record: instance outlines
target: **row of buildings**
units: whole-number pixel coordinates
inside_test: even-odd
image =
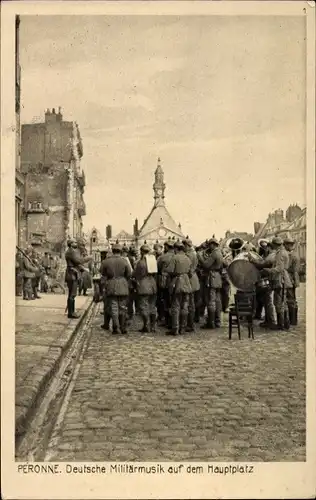
[[[83,216],[87,213],[84,201],[85,175],[81,165],[83,154],[83,147],[78,124],[73,121],[64,121],[61,109],[46,109],[42,123],[20,124],[21,96],[21,71],[19,57],[19,42],[20,20],[18,15],[16,21],[16,132],[15,207],[16,237],[16,245],[23,248],[30,244],[52,253],[62,255],[65,249],[68,237],[80,237],[83,233]]]
[[[275,236],[279,236],[283,239],[290,237],[295,240],[296,244],[295,249],[298,255],[303,262],[306,261],[306,245],[307,241],[306,236],[306,208],[301,208],[296,204],[292,204],[286,209],[285,214],[282,209],[278,209],[268,214],[267,218],[265,223],[255,222],[254,225],[254,233],[241,232],[228,230],[221,242],[221,246],[225,246],[229,239],[237,237],[257,245],[260,239],[266,239],[270,240]]]
[[[307,224],[306,215],[306,208],[301,208],[296,204],[292,204],[287,209],[284,215],[283,209],[278,209],[271,213],[269,213],[265,223],[255,222],[254,227],[254,243],[258,242],[260,238],[265,238],[269,239],[276,235],[280,236],[281,238],[292,237],[296,242],[296,250],[301,260],[306,262],[306,255],[307,235],[306,228]]]

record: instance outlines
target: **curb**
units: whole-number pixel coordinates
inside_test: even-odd
[[[63,347],[53,345],[49,347],[47,354],[42,358],[41,367],[35,366],[28,375],[21,389],[24,393],[26,405],[17,404],[15,399],[15,433],[16,439],[21,438],[26,431],[28,421],[32,418],[44,392],[58,369],[66,351],[72,343],[76,334],[94,303],[93,299],[89,295],[84,305],[85,309],[79,320],[74,324],[69,324],[62,335],[65,340]],[[34,381],[38,382],[34,388]],[[26,388],[30,390],[25,391]]]

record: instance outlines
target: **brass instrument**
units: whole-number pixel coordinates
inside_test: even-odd
[[[237,237],[234,237],[227,240],[226,244],[231,250],[236,251],[240,251],[243,247],[245,245],[245,241],[241,238]]]

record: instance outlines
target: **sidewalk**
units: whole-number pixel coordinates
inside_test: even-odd
[[[68,319],[65,310],[67,299],[67,294],[41,294],[41,300],[24,301],[21,297],[16,297],[16,324],[15,347],[15,367],[16,371],[15,394],[15,421],[16,435],[23,433],[25,424],[38,398],[56,369],[61,358],[66,348],[77,329],[89,306],[92,302],[92,294],[90,290],[90,295],[85,297],[81,296],[76,298],[76,311],[82,316],[77,320]]]

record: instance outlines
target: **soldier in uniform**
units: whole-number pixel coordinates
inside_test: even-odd
[[[163,297],[163,293],[158,282],[157,295],[157,314],[159,323],[163,324],[165,318],[164,317],[164,308]],[[153,248],[156,259],[158,262],[159,257],[163,255],[164,253],[164,248],[162,244],[161,245],[158,241],[154,244]]]
[[[200,285],[200,289],[198,293],[197,304],[198,302],[198,307],[196,307],[195,318],[195,322],[198,323],[200,322],[200,318],[204,318],[205,311],[207,303],[207,286],[208,272],[201,265],[199,258],[200,255],[203,255],[207,247],[207,240],[200,245],[196,249],[198,260],[198,265],[196,270]]]
[[[90,261],[92,257],[82,257],[82,256],[78,248],[77,242],[73,239],[69,239],[67,245],[68,243],[68,248],[65,254],[66,263],[67,265],[65,277],[65,281],[68,287],[68,295],[67,304],[68,318],[72,318],[75,319],[79,318],[79,315],[75,313],[75,298],[77,294],[78,284],[79,278],[81,272],[84,268],[83,264]]]
[[[36,298],[34,296],[33,298],[32,281],[36,276],[38,269],[32,261],[31,256],[33,252],[33,247],[28,247],[25,251],[25,256],[23,256],[22,264],[23,278],[23,300],[31,300]]]
[[[132,277],[129,282],[129,289],[130,291],[129,295],[128,308],[128,312],[129,320],[132,320],[134,313],[134,305],[135,307],[135,312],[136,310],[136,302],[137,298],[136,289],[136,284],[134,278]],[[130,249],[129,247],[128,258],[130,263],[133,271],[134,271],[136,265],[137,259],[137,251],[134,245],[131,245]]]
[[[299,273],[299,269],[300,265],[298,256],[294,252],[295,242],[291,237],[284,239],[284,246],[287,251],[289,255],[289,264],[288,271],[291,282],[292,287],[287,289],[287,297],[286,295],[288,309],[289,313],[289,317],[290,325],[296,326],[298,321],[298,306],[296,298],[296,288],[298,288],[300,284]]]
[[[112,246],[112,255],[108,257],[102,262],[100,272],[105,278],[105,287],[106,299],[113,325],[113,334],[119,334],[119,328],[122,334],[126,334],[127,330],[126,325],[129,289],[128,282],[131,276],[131,268],[126,259],[121,256],[121,247],[118,243]],[[105,306],[105,311],[108,309]]]
[[[255,319],[261,320],[262,316],[262,312],[264,308],[265,312],[265,316],[267,316],[266,311],[266,307],[267,293],[269,293],[269,290],[260,288],[259,284],[257,284],[256,289],[256,306]],[[265,239],[260,239],[258,242],[258,247],[257,252],[264,260],[268,256],[271,251],[271,245],[269,241]]]
[[[103,304],[103,311],[100,313],[104,316],[104,321],[102,325],[101,324],[101,328],[105,330],[109,330],[110,328],[111,313],[110,311],[109,304],[107,299],[106,290],[106,276],[103,274],[104,264],[106,260],[109,256],[109,250],[107,250],[102,252],[102,258],[103,256],[99,270],[100,276],[100,294],[102,294]]]
[[[37,269],[35,272],[35,275],[31,282],[32,283],[32,287],[33,295],[35,299],[40,299],[42,298],[38,295],[38,291],[41,278],[43,270],[40,261],[40,255],[37,253],[33,247],[31,255],[31,258],[34,264]]]
[[[175,254],[171,260],[166,270],[170,278],[170,285],[169,290],[171,302],[171,322],[172,326],[171,330],[166,334],[175,336],[184,333],[187,326],[188,311],[189,305],[189,296],[192,291],[190,280],[192,265],[190,258],[184,253],[184,244],[178,240],[174,245],[174,250]]]
[[[190,280],[191,288],[191,292],[189,296],[188,317],[187,327],[186,332],[194,332],[195,330],[194,321],[195,323],[195,312],[197,307],[199,307],[199,297],[200,283],[196,271],[198,263],[198,258],[196,252],[190,239],[186,238],[183,242],[186,254],[191,261]]]
[[[135,278],[137,290],[139,311],[143,320],[143,326],[140,332],[142,333],[155,332],[156,326],[157,311],[156,307],[157,293],[157,289],[156,276],[149,272],[146,259],[146,256],[150,254],[151,249],[146,243],[140,247],[141,256],[140,260],[136,264],[133,276]]]
[[[228,275],[227,269],[232,259],[231,258],[231,253],[227,250],[222,249],[222,253],[223,257],[222,280],[221,298],[222,304],[222,312],[226,313],[228,309],[230,297],[230,291],[231,287],[230,282]]]
[[[174,256],[174,242],[169,238],[164,245],[164,253],[157,258],[158,278],[158,288],[161,292],[163,302],[164,316],[165,326],[171,330],[171,325],[170,306],[171,308],[169,289],[169,275],[166,271],[170,263]]]
[[[258,262],[248,253],[249,260],[261,271],[261,276],[269,278],[271,289],[270,293],[267,294],[266,313],[267,317],[267,324],[263,323],[261,326],[276,330],[278,329],[283,330],[288,330],[290,326],[286,298],[286,290],[292,286],[288,272],[289,264],[289,256],[283,245],[283,240],[279,237],[274,237],[271,243],[272,251],[263,262]],[[274,305],[277,317],[277,324],[275,324],[273,313],[273,307]],[[273,293],[273,300],[272,297],[272,291]]]
[[[206,329],[214,329],[215,327],[219,328],[221,325],[221,317],[222,307],[221,298],[222,278],[223,258],[222,253],[219,248],[219,243],[215,238],[211,238],[208,242],[208,247],[206,251],[198,256],[200,265],[203,270],[207,272],[207,280],[205,281],[206,291],[206,301],[208,316],[206,324],[201,328]]]

